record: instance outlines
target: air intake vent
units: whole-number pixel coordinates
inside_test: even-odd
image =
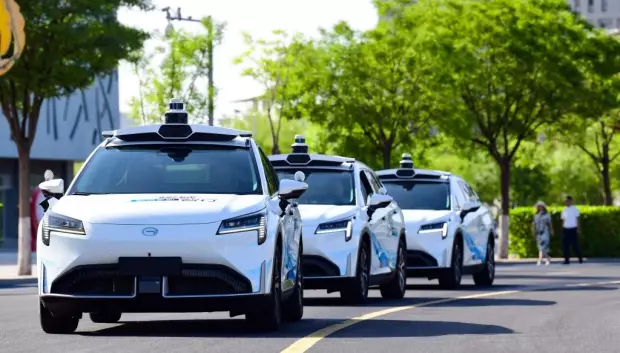
[[[292,149],[292,153],[307,154],[308,152],[308,145],[306,144],[305,137],[302,135],[295,135],[295,140],[294,144],[291,145]]]

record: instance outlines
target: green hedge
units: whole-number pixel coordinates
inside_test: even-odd
[[[620,207],[606,206],[577,206],[581,214],[580,219],[582,232],[579,236],[579,242],[584,257],[620,257]],[[533,207],[521,207],[510,210],[510,253],[522,258],[538,257],[537,245],[532,233],[531,225],[535,211]],[[551,257],[562,257],[562,229],[561,212],[564,207],[549,207],[548,210],[551,214],[553,223],[554,234],[551,238],[550,253]],[[575,255],[571,249],[571,256]]]

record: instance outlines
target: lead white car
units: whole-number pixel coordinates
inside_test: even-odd
[[[76,330],[83,313],[89,313],[93,322],[116,323],[124,312],[196,312],[229,311],[232,316],[243,315],[262,329],[273,330],[280,328],[281,320],[300,320],[303,315],[303,273],[298,270],[302,245],[300,214],[292,204],[307,188],[307,184],[293,180],[279,180],[267,158],[247,133],[231,129],[189,124],[182,103],[172,102],[164,124],[129,128],[103,134],[107,138],[90,156],[65,193],[62,179],[43,182],[39,188],[59,199],[47,210],[38,232],[39,307],[41,328],[48,333],[70,333]]]
[[[405,252],[407,247],[402,213],[399,207],[385,191],[374,172],[364,164],[351,158],[308,153],[308,147],[303,136],[298,135],[291,154],[273,155],[269,157],[280,178],[286,179],[302,172],[310,189],[297,200],[302,215],[304,239],[303,268],[305,289],[325,289],[329,292],[339,291],[344,301],[360,304],[366,302],[369,286],[379,286],[384,298],[403,298],[406,289]]]
[[[397,202],[403,211],[407,232],[407,273],[409,277],[425,277],[429,279],[438,279],[441,286],[447,288],[455,288],[459,286],[463,274],[472,274],[476,285],[489,286],[493,284],[495,272],[494,247],[495,239],[493,217],[487,208],[482,205],[477,195],[465,180],[448,172],[419,169],[414,169],[410,154],[403,154],[399,169],[384,170],[377,172],[388,192]]]

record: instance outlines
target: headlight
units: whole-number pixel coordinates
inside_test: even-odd
[[[258,235],[258,244],[260,245],[264,243],[266,239],[266,222],[264,213],[259,213],[257,214],[247,215],[222,221],[217,233],[219,235],[243,232],[252,231],[257,231]]]
[[[438,222],[436,223],[428,224],[421,226],[418,232],[419,234],[428,233],[441,232],[442,238],[443,239],[447,237],[448,230],[448,226],[447,222]]]
[[[314,234],[324,234],[329,233],[340,232],[345,231],[345,241],[349,241],[352,236],[352,221],[349,219],[345,220],[324,223],[319,225],[316,230]]]
[[[43,219],[42,237],[42,241],[44,244],[49,246],[50,242],[50,232],[54,231],[72,234],[84,235],[85,233],[84,227],[82,221],[69,217],[61,215],[48,211],[45,215]]]

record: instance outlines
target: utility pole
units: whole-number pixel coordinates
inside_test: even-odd
[[[207,16],[208,24],[207,29],[209,38],[207,47],[208,65],[208,124],[213,127],[214,123],[214,100],[215,92],[213,75],[214,67],[213,61],[214,43],[217,34],[215,33],[214,28],[213,20],[212,16]],[[171,7],[164,7],[161,12],[166,12],[166,18],[168,22],[168,26],[165,28],[167,33],[173,29],[171,21],[176,20],[176,21],[195,22],[202,23],[202,20],[192,18],[192,16],[184,17],[181,14],[181,9],[179,6],[176,11],[176,15],[171,15]]]

